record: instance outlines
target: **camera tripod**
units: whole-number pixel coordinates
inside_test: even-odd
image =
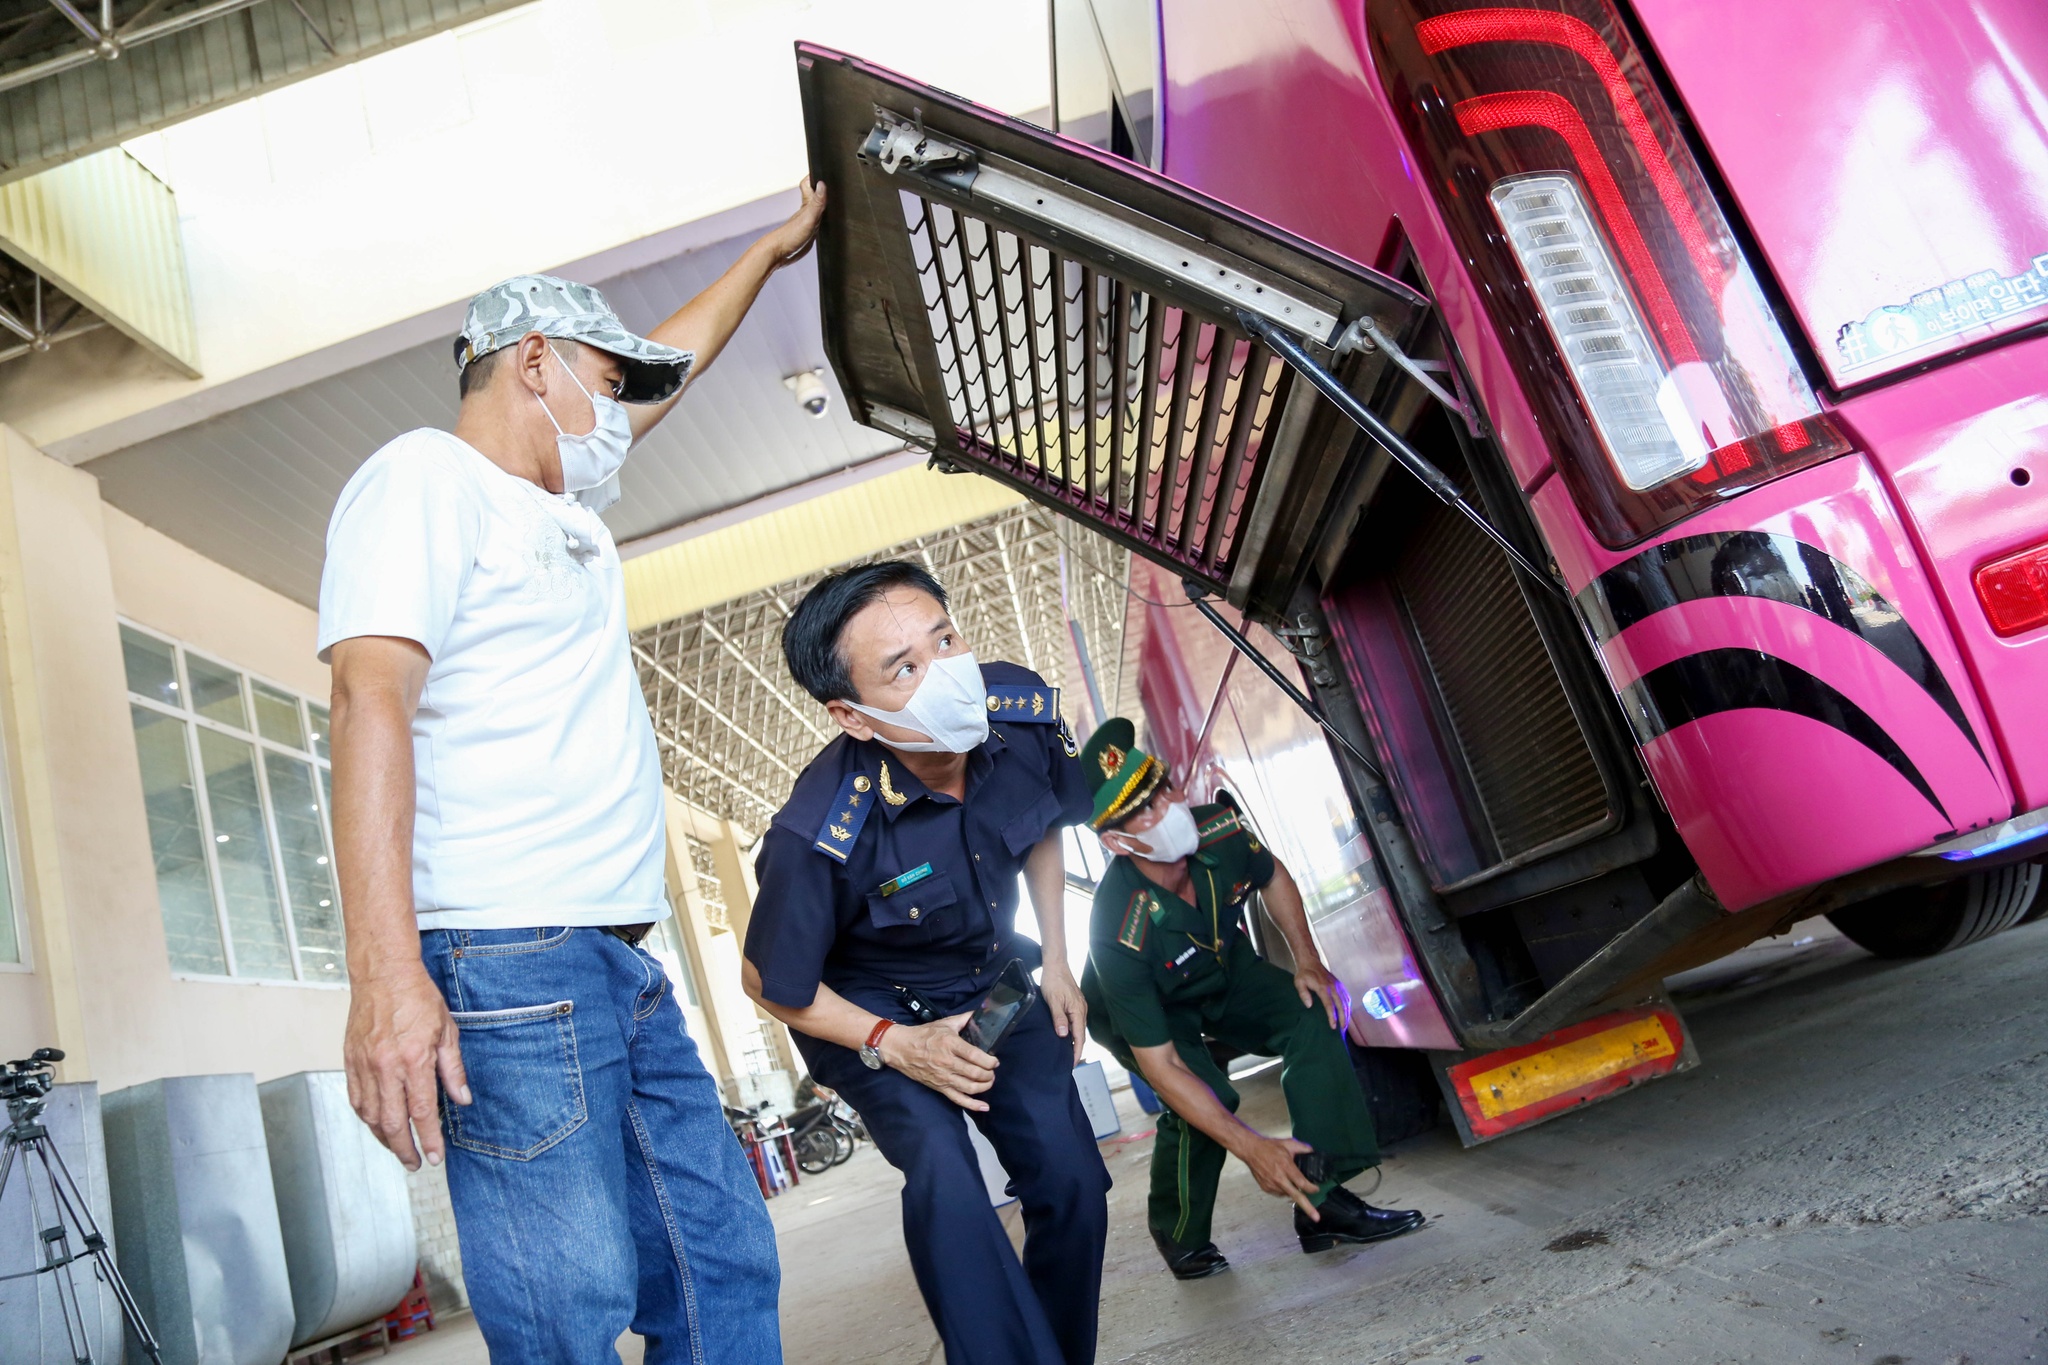
[[[94,1365],[90,1338],[75,1279],[67,1268],[79,1260],[92,1260],[96,1277],[112,1288],[127,1326],[150,1361],[163,1365],[159,1346],[119,1270],[105,1238],[59,1151],[40,1119],[54,1081],[50,1066],[64,1057],[62,1050],[42,1047],[28,1059],[9,1062],[0,1074],[0,1096],[6,1100],[9,1123],[0,1133],[0,1197],[4,1195],[19,1155],[41,1262],[34,1269],[3,1278],[14,1279],[50,1274],[54,1277],[58,1307],[75,1365]],[[50,1208],[47,1221],[38,1191],[37,1171]],[[108,1365],[118,1361],[123,1353],[117,1343]]]

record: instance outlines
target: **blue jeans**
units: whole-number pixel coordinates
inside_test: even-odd
[[[778,1317],[779,1268],[774,1235],[757,1183],[725,1118],[717,1085],[703,1067],[659,962],[600,928],[430,931],[421,933],[424,961],[455,1015],[473,1104],[442,1104],[450,1187],[471,1306],[494,1361],[559,1365],[618,1365],[614,1341],[628,1327],[645,1338],[648,1365],[773,1365],[781,1359]]]

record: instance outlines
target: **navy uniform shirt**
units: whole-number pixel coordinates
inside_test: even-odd
[[[897,984],[944,994],[1014,957],[1031,955],[1011,945],[1023,861],[1046,834],[1087,819],[1092,805],[1070,735],[1058,715],[1057,692],[1027,668],[995,661],[981,666],[991,699],[990,738],[968,755],[965,803],[926,788],[883,744],[840,735],[806,767],[763,839],[756,863],[759,886],[746,937],[745,954],[760,972],[766,999],[794,1008],[809,1007],[821,982],[839,990]]]

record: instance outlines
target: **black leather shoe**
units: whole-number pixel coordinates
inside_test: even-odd
[[[1192,1249],[1182,1250],[1167,1238],[1155,1231],[1151,1236],[1171,1272],[1177,1280],[1199,1280],[1230,1269],[1229,1262],[1212,1241]]]
[[[1328,1250],[1340,1244],[1363,1244],[1388,1239],[1411,1231],[1423,1224],[1425,1216],[1418,1210],[1387,1210],[1371,1206],[1342,1186],[1335,1187],[1319,1210],[1321,1221],[1313,1221],[1297,1207],[1294,1216],[1294,1227],[1304,1253],[1313,1253]]]

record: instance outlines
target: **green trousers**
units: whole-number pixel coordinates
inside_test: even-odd
[[[1234,1114],[1241,1099],[1204,1044],[1204,1035],[1246,1053],[1282,1058],[1281,1079],[1295,1138],[1336,1159],[1332,1179],[1310,1200],[1319,1206],[1331,1189],[1379,1163],[1379,1150],[1369,1107],[1353,1069],[1343,1036],[1332,1028],[1320,1004],[1304,1008],[1289,973],[1256,957],[1245,944],[1229,961],[1229,982],[1220,1010],[1204,1010],[1199,1034],[1173,1038],[1182,1061]],[[1168,1109],[1160,1114],[1152,1158],[1148,1226],[1184,1250],[1209,1243],[1216,1191],[1226,1153],[1224,1148]]]

